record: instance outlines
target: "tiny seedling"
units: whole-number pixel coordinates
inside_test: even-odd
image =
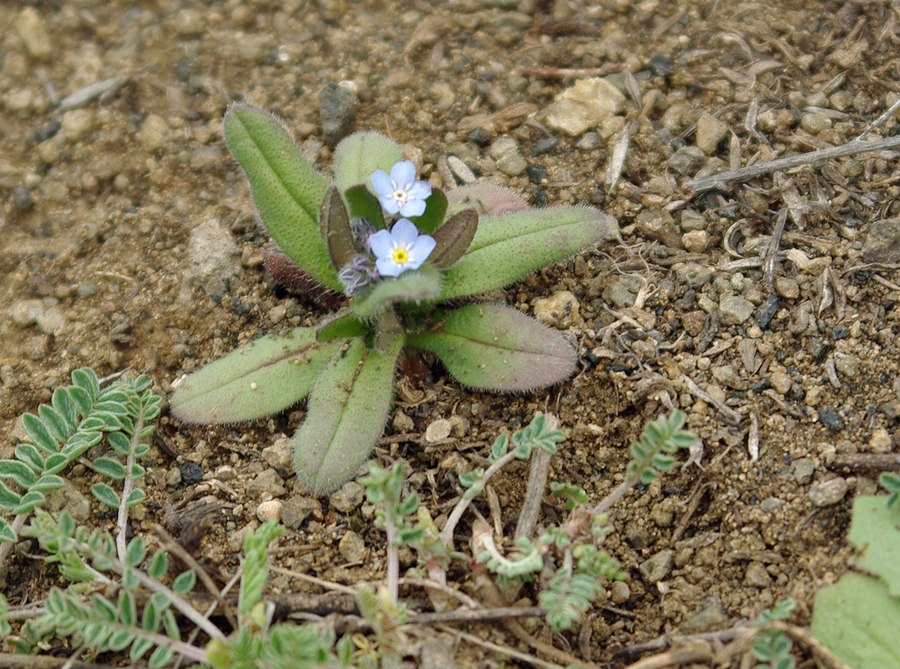
[[[459,382],[473,388],[505,392],[521,392],[551,385],[570,377],[577,364],[576,351],[560,333],[505,305],[471,302],[472,298],[504,287],[532,272],[619,235],[615,220],[592,207],[529,208],[512,190],[481,183],[444,192],[417,178],[412,162],[403,160],[399,146],[376,132],[360,132],[347,137],[335,148],[332,178],[319,174],[300,153],[287,129],[271,114],[243,103],[230,107],[224,119],[225,139],[246,175],[262,222],[286,256],[305,274],[305,285],[344,297],[346,306],[317,327],[299,327],[286,334],[262,337],[181,380],[169,402],[174,415],[189,423],[230,423],[255,419],[286,409],[309,396],[306,419],[294,437],[295,467],[300,483],[319,495],[336,489],[359,469],[384,429],[389,414],[398,359],[405,348],[433,353]]]

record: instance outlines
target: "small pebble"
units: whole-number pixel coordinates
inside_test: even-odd
[[[837,431],[842,430],[845,426],[845,422],[843,419],[833,407],[824,407],[818,411],[819,422],[830,430]]]
[[[348,83],[337,84],[331,83],[324,86],[319,96],[319,113],[323,137],[328,146],[333,147],[350,132],[359,107],[359,100],[353,86]]]
[[[832,122],[830,118],[823,114],[815,112],[808,112],[801,115],[800,127],[807,132],[811,134],[818,134],[832,127]]]
[[[279,500],[268,500],[258,504],[256,511],[257,518],[262,522],[272,519],[280,522],[281,514],[281,510],[283,503]]]
[[[338,551],[347,563],[357,563],[362,562],[365,558],[367,553],[367,549],[364,541],[361,536],[352,530],[348,530],[341,538],[338,545]]]
[[[615,581],[610,588],[609,598],[615,604],[622,604],[628,601],[631,593],[629,585],[623,581]]]
[[[92,131],[94,124],[94,113],[89,109],[76,109],[65,112],[61,120],[60,135],[70,142],[77,142],[85,138]]]
[[[450,420],[446,419],[438,419],[428,425],[425,432],[425,442],[430,444],[438,442],[449,437],[452,430],[452,424]]]
[[[533,184],[539,184],[547,181],[548,177],[548,172],[543,166],[537,165],[529,165],[526,167],[525,174]]]
[[[473,130],[467,135],[467,139],[482,147],[486,146],[491,143],[492,135],[488,130],[482,127],[480,127]]]
[[[694,253],[701,253],[707,250],[710,240],[709,233],[705,230],[693,230],[683,234],[681,239],[683,247],[688,251]]]
[[[322,513],[321,505],[318,500],[312,497],[302,496],[297,495],[289,498],[283,504],[281,508],[281,515],[282,523],[287,527],[291,529],[297,529],[305,521],[307,517],[311,516],[315,519],[322,519]]]
[[[754,304],[742,296],[723,296],[719,302],[719,312],[722,325],[735,325],[740,324],[748,320],[752,315],[754,308]]]
[[[775,291],[779,296],[788,299],[796,299],[800,293],[799,283],[795,279],[788,277],[782,277],[780,276],[776,278],[774,283]]]
[[[598,148],[601,144],[602,139],[599,133],[594,131],[590,131],[583,134],[578,140],[574,146],[580,150],[585,151],[592,150]]]
[[[545,137],[532,143],[530,152],[532,156],[539,156],[550,152],[558,145],[560,141],[558,137],[551,135],[552,136]]]
[[[873,431],[868,443],[869,451],[875,453],[889,453],[892,449],[892,440],[889,432],[883,428],[878,428]]]
[[[249,497],[256,499],[267,497],[278,497],[283,496],[286,492],[283,479],[279,473],[273,468],[266,468],[254,477],[246,486],[246,492]]]
[[[266,462],[273,468],[281,474],[286,475],[290,475],[293,471],[293,449],[292,440],[286,437],[276,439],[275,443],[262,449],[261,455]]]
[[[749,564],[746,570],[744,581],[749,586],[760,588],[766,588],[770,586],[772,581],[771,577],[762,563],[754,561]]]
[[[800,458],[792,462],[791,468],[794,479],[800,484],[805,485],[811,481],[815,470],[815,465],[812,459],[808,458]]]
[[[581,320],[579,310],[579,302],[570,291],[559,291],[550,297],[536,300],[534,304],[534,315],[536,319],[552,327],[566,329]]]
[[[674,558],[674,551],[670,549],[664,549],[653,555],[647,560],[640,564],[639,569],[645,581],[649,584],[653,584],[663,580],[672,570]]]
[[[708,113],[704,112],[698,119],[697,123],[696,138],[696,146],[707,155],[711,155],[715,153],[719,144],[729,132],[729,127],[727,124]]]
[[[761,330],[767,330],[777,312],[779,307],[779,298],[775,295],[771,295],[759,306],[755,319],[755,323]]]
[[[769,376],[769,381],[773,389],[777,392],[783,395],[789,391],[791,387],[792,381],[789,375],[782,371],[773,371]]]
[[[203,477],[203,468],[198,464],[192,461],[187,460],[178,464],[178,467],[181,474],[182,483],[186,486],[194,485],[200,482]]]
[[[11,196],[13,207],[20,212],[26,212],[31,210],[34,206],[34,200],[28,187],[23,184],[19,184],[12,188]]]
[[[336,510],[342,513],[350,513],[361,505],[365,497],[365,491],[360,485],[353,481],[349,481],[336,491],[330,495],[329,500],[330,505]]]
[[[646,209],[638,214],[635,220],[637,232],[645,237],[659,242],[670,247],[677,248],[680,244],[681,238],[676,229],[672,215],[665,209]]]
[[[33,7],[26,7],[19,14],[15,21],[15,28],[30,55],[37,59],[47,59],[54,53],[54,44],[50,37],[44,20],[40,13]]]
[[[668,159],[667,164],[675,171],[684,176],[692,176],[702,167],[706,160],[706,154],[699,148],[692,146],[684,146],[679,149]]]
[[[836,504],[842,500],[848,491],[848,483],[844,478],[838,477],[826,481],[818,482],[812,485],[808,493],[809,498],[816,507],[826,507]]]
[[[140,139],[143,146],[150,152],[155,152],[166,147],[170,141],[172,135],[169,126],[163,118],[154,114],[149,114],[141,125],[140,132]]]

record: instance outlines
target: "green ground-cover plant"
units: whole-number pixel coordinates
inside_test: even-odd
[[[138,460],[150,450],[147,441],[155,429],[154,422],[160,412],[162,399],[151,390],[149,377],[122,376],[103,387],[95,371],[90,368],[81,368],[71,372],[72,386],[55,388],[50,404],[41,404],[37,412],[24,414],[21,421],[29,440],[17,445],[12,459],[0,460],[0,572],[10,548],[31,514],[45,503],[47,494],[62,487],[66,469],[78,459],[88,454],[87,464],[119,488],[118,493],[109,483],[96,483],[91,492],[103,504],[118,511],[118,546],[120,555],[124,554],[127,508],[143,501],[144,491],[135,484],[145,473]]]
[[[812,633],[853,669],[883,669],[887,667],[900,667],[900,504],[896,502],[900,487],[900,475],[885,472],[879,479],[890,495],[860,496],[854,501],[848,540],[861,552],[856,564],[859,571],[844,574],[836,584],[820,591],[815,599],[811,629]]]
[[[173,414],[189,423],[221,423],[251,420],[283,410],[309,396],[306,419],[294,437],[295,466],[300,483],[320,495],[336,488],[356,472],[382,433],[389,414],[398,359],[406,348],[434,354],[458,381],[473,388],[508,392],[525,391],[554,384],[568,377],[576,368],[577,354],[564,336],[509,307],[486,303],[459,303],[509,284],[538,269],[619,235],[614,219],[591,207],[553,207],[531,211],[517,194],[497,186],[479,184],[443,192],[416,178],[414,164],[402,159],[400,148],[381,134],[361,131],[343,140],[335,149],[332,178],[322,175],[304,160],[287,129],[268,112],[238,103],[228,110],[224,122],[226,141],[247,176],[262,222],[285,254],[306,276],[308,285],[345,296],[348,305],[319,326],[261,338],[181,380],[170,401]]]

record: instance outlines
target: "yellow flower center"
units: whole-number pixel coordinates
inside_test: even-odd
[[[402,265],[406,263],[409,259],[409,254],[407,250],[403,248],[395,248],[392,253],[392,258],[395,264]]]

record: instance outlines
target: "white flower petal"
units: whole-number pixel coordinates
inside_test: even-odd
[[[404,268],[394,262],[390,256],[385,256],[383,257],[379,257],[376,261],[376,266],[380,274],[387,277],[395,277],[402,273]]]
[[[390,234],[393,242],[396,246],[409,249],[415,242],[419,234],[417,228],[412,222],[405,218],[401,218],[392,226]]]
[[[403,187],[412,183],[415,179],[415,165],[409,160],[397,162],[390,170],[390,178],[397,187]]]
[[[379,198],[388,196],[393,190],[391,180],[387,173],[380,169],[373,172],[370,178]]]
[[[400,204],[392,197],[389,195],[378,198],[382,207],[387,213],[392,215],[398,213],[400,210]]]
[[[419,180],[414,183],[407,191],[410,197],[416,199],[424,200],[430,196],[432,192],[432,188],[431,184],[425,181]]]
[[[369,236],[369,246],[376,258],[390,257],[394,247],[394,242],[391,233],[386,230],[380,230]]]
[[[424,212],[426,208],[426,204],[424,200],[418,199],[411,199],[399,206],[399,213],[403,216],[421,216]]]
[[[422,234],[415,241],[410,248],[409,253],[410,258],[409,263],[411,264],[415,263],[415,266],[410,268],[416,268],[429,257],[436,245],[436,240],[432,237],[428,235]]]

